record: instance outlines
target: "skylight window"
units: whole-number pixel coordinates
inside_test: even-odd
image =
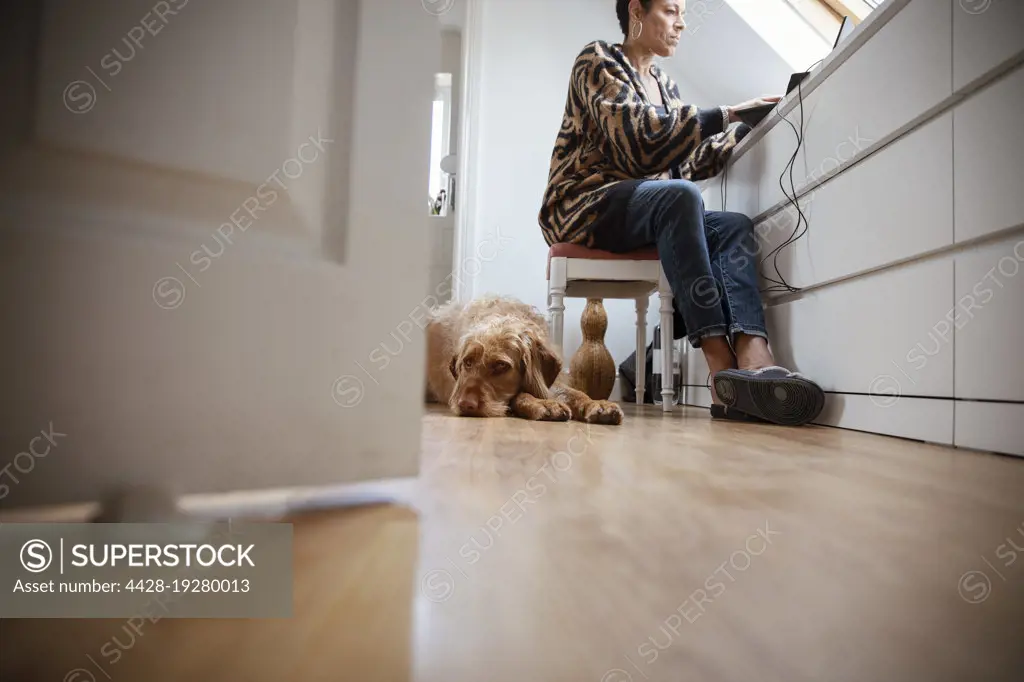
[[[842,16],[835,11],[823,0],[784,0],[822,39],[833,44],[841,26]]]
[[[856,23],[862,21],[874,10],[884,3],[885,0],[803,0],[808,4],[821,4],[829,6],[838,16],[849,16],[854,19]]]
[[[838,35],[843,17],[848,16],[857,25],[885,0],[726,0],[733,10],[743,18],[787,63],[795,71],[802,71],[815,62],[825,57],[832,49]]]

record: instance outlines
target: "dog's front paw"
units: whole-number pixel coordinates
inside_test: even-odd
[[[535,401],[531,411],[530,418],[534,420],[543,421],[567,421],[571,419],[571,409],[565,404],[556,400],[546,399]]]
[[[624,416],[621,407],[614,402],[601,400],[596,400],[589,403],[584,407],[582,413],[583,421],[587,423],[613,425],[618,425],[622,423]]]

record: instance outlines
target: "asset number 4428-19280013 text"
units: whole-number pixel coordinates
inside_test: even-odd
[[[127,582],[125,590],[135,592],[149,592],[162,593],[166,592],[181,593],[247,593],[250,589],[250,579],[178,579],[167,581],[160,579],[140,579]]]

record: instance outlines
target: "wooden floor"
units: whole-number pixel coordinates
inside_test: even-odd
[[[411,509],[389,506],[313,513],[296,519],[295,618],[290,621],[159,621],[131,639],[123,621],[5,621],[0,629],[0,680],[280,681],[415,680],[434,682],[823,681],[871,682],[1024,680],[1024,460],[952,449],[821,427],[787,428],[711,422],[705,409],[689,408],[669,416],[649,407],[617,427],[452,418],[436,410],[426,417],[421,479],[412,487],[393,490]],[[99,651],[115,637],[122,655],[113,663]]]

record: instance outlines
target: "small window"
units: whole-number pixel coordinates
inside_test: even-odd
[[[824,38],[833,44],[840,28],[843,17],[849,16],[854,24],[858,24],[882,4],[885,0],[784,0],[798,13]]]
[[[839,16],[849,16],[853,19],[855,23],[859,23],[865,19],[872,11],[876,9],[886,1],[884,0],[816,0],[817,3],[825,5],[832,9]]]
[[[827,43],[834,42],[841,26],[842,16],[838,14],[823,0],[784,0],[815,32],[822,39]]]
[[[435,77],[435,95],[432,105],[432,118],[428,189],[428,210],[431,215],[447,215],[449,202],[448,197],[449,189],[446,185],[446,179],[441,167],[441,161],[450,153],[451,143],[452,73],[437,73]]]
[[[886,0],[725,0],[736,13],[760,35],[786,62],[795,71],[804,71],[817,61],[827,56],[835,44],[840,31],[843,17],[848,15],[854,24],[858,24]]]

